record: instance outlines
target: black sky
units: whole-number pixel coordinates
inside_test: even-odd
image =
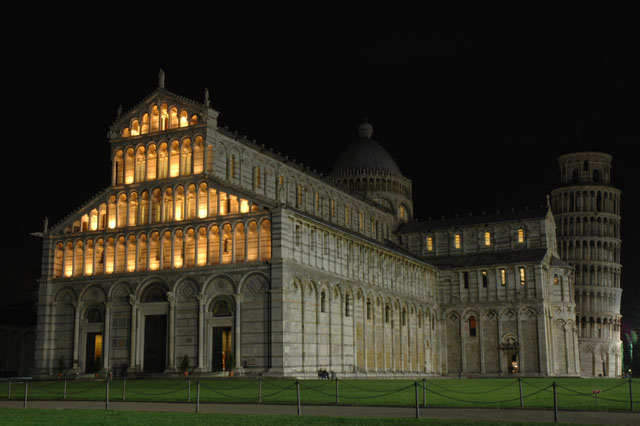
[[[533,10],[483,9],[433,6],[398,10],[364,8],[352,11],[326,8],[294,9],[269,5],[255,9],[198,11],[133,19],[99,14],[73,14],[28,20],[7,48],[10,78],[5,78],[6,92],[11,94],[12,139],[7,152],[28,166],[15,171],[6,165],[3,169],[21,207],[3,212],[14,245],[4,249],[4,261],[12,281],[23,282],[39,277],[39,241],[27,233],[41,230],[44,216],[54,225],[109,184],[110,168],[107,132],[119,105],[128,111],[157,87],[158,69],[166,71],[166,89],[192,99],[202,100],[205,86],[210,92],[213,107],[221,112],[220,123],[326,174],[342,150],[357,138],[357,126],[366,116],[374,127],[373,137],[393,155],[404,174],[413,181],[416,219],[540,206],[559,181],[557,155],[578,150],[595,150],[613,154],[613,184],[623,191],[623,316],[632,319],[639,293],[636,287],[638,272],[640,225],[632,221],[639,216],[640,197],[634,180],[638,85],[638,39],[632,14],[624,9],[543,13]],[[640,328],[640,318],[635,317],[635,328]],[[31,190],[22,190],[29,181]]]

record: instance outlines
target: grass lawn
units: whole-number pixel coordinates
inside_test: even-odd
[[[0,422],[3,426],[16,425],[40,425],[45,424],[49,426],[62,425],[120,425],[124,424],[147,425],[173,425],[179,424],[202,425],[279,425],[307,426],[322,425],[346,425],[350,426],[397,425],[461,426],[465,425],[476,426],[545,426],[566,424],[568,423],[526,422],[506,422],[432,419],[347,417],[294,416],[290,415],[249,415],[227,414],[152,412],[113,411],[85,410],[52,410],[0,408]]]
[[[629,395],[629,382],[625,379],[524,378],[521,382],[525,408],[553,408],[553,383],[557,382],[558,409],[626,411],[630,410]],[[520,407],[520,394],[518,380],[514,378],[477,378],[473,379],[426,379],[426,401],[428,407],[471,407],[514,408]],[[273,404],[296,404],[296,380],[280,379],[226,378],[224,379],[200,379],[200,402],[257,403],[261,391],[261,402]],[[347,405],[415,406],[415,380],[338,380],[339,404]],[[124,390],[127,401],[163,401],[184,402],[189,400],[189,383],[186,379],[127,379],[125,388],[122,378],[110,382],[109,400],[122,400]],[[300,380],[299,385],[302,405],[336,404],[336,380]],[[105,380],[67,380],[66,398],[81,400],[104,400],[106,393]],[[64,391],[64,381],[35,381],[28,384],[28,399],[39,400],[51,400],[62,399]],[[24,382],[14,383],[11,387],[11,399],[20,400],[24,398]],[[640,411],[640,381],[633,380],[634,411]],[[196,379],[192,378],[190,384],[190,400],[195,403],[197,391]],[[4,382],[0,384],[0,399],[8,398],[8,383]],[[418,381],[419,403],[423,404],[422,381]],[[596,401],[593,390],[600,390]]]

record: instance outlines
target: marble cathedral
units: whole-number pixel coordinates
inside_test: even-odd
[[[34,376],[50,376],[60,373],[169,374],[189,370],[192,374],[312,377],[322,368],[344,377],[390,377],[410,375],[499,376],[518,374],[534,376],[620,375],[619,191],[610,187],[610,158],[603,154],[561,161],[563,182],[571,187],[553,192],[553,207],[422,222],[413,221],[412,184],[384,148],[372,139],[373,127],[366,122],[359,127],[359,139],[338,157],[332,171],[327,177],[222,127],[205,91],[204,103],[190,100],[166,90],[162,72],[158,88],[127,113],[119,113],[109,132],[113,182],[60,222],[44,229]],[[583,249],[590,256],[608,256],[606,266],[593,257],[582,262]]]

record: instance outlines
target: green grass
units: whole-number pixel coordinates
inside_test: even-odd
[[[620,379],[524,378],[521,382],[525,408],[553,409],[553,382],[557,382],[558,407],[562,410],[593,410],[626,411],[630,409],[628,380]],[[513,378],[431,379],[426,381],[428,407],[472,407],[515,408],[520,407],[518,380]],[[415,406],[415,380],[339,380],[339,401],[340,405]],[[232,379],[200,379],[200,402],[241,403],[258,403],[260,381],[254,378],[236,378]],[[188,398],[188,383],[186,379],[127,379],[126,384],[126,401],[159,401],[186,402]],[[301,405],[332,405],[336,403],[336,382],[328,380],[300,380]],[[262,379],[262,403],[277,404],[296,404],[296,385],[294,380],[280,379]],[[105,382],[101,380],[67,380],[67,400],[104,400],[106,392]],[[28,400],[62,400],[64,381],[35,381],[28,384]],[[122,400],[123,390],[123,379],[116,379],[110,383],[109,400]],[[24,399],[24,383],[12,383],[11,399],[20,400]],[[634,380],[633,385],[634,405],[635,411],[640,411],[640,381]],[[191,378],[191,402],[195,402],[197,390],[196,379]],[[0,399],[7,399],[8,383],[0,383]],[[418,381],[419,387],[419,404],[423,403],[422,381]],[[592,390],[601,390],[596,403]]]
[[[244,425],[248,426],[283,425],[303,426],[330,425],[368,426],[375,425],[419,425],[442,426],[488,426],[492,425],[507,426],[542,426],[559,425],[564,423],[530,422],[506,422],[482,421],[426,419],[398,418],[344,417],[299,416],[287,415],[253,415],[197,413],[147,412],[90,410],[53,410],[0,408],[0,421],[3,426],[14,425],[41,425],[45,424],[49,426],[62,425],[113,425],[132,424],[144,426],[149,425],[169,425],[173,426],[182,424],[199,425]]]

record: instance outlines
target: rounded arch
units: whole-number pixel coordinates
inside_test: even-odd
[[[165,292],[165,293],[171,291],[171,286],[164,278],[160,276],[155,275],[146,278],[140,283],[138,285],[134,292],[134,296],[135,296],[137,300],[141,300],[144,293],[149,287],[154,286],[161,286]]]
[[[179,278],[174,285],[173,292],[176,296],[179,301],[186,302],[192,302],[196,300],[196,298],[200,292],[200,286],[197,280],[194,276],[188,276]]]
[[[78,300],[82,302],[105,302],[107,299],[107,295],[102,287],[96,284],[90,284],[82,289],[79,295]]]
[[[202,286],[202,294],[218,294],[222,293],[229,294],[237,294],[236,286],[232,278],[226,274],[222,273],[213,276],[206,280]]]
[[[63,287],[56,292],[53,298],[54,302],[59,303],[75,304],[78,300],[78,297],[75,291],[70,287]]]
[[[238,294],[248,291],[253,294],[257,294],[261,293],[270,289],[270,285],[269,280],[267,275],[261,272],[251,272],[243,277],[238,285]]]

